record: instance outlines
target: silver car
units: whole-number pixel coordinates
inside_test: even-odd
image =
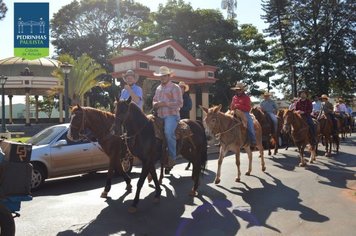
[[[109,157],[101,150],[100,146],[97,142],[85,140],[84,141],[74,142],[70,141],[67,137],[67,132],[69,128],[69,124],[61,124],[52,126],[41,131],[28,140],[27,143],[32,144],[31,162],[33,165],[32,189],[37,189],[44,183],[45,179],[57,177],[73,175],[98,171],[103,170],[107,170],[109,166]]]

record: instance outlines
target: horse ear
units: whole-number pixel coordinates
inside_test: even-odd
[[[77,109],[82,109],[80,105],[79,104],[75,105],[79,108]]]
[[[201,105],[198,106],[203,110],[203,113],[204,111],[207,115],[208,111],[208,108],[206,108]]]
[[[222,105],[223,104],[219,104],[217,108],[218,111],[221,111]]]

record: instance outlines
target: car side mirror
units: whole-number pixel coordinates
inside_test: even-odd
[[[51,146],[53,147],[59,147],[67,145],[67,141],[64,139],[60,139],[62,140],[59,140],[55,143]]]

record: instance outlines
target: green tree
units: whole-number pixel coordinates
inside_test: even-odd
[[[105,81],[100,81],[96,79],[107,72],[103,69],[101,65],[95,62],[92,58],[85,54],[84,54],[75,61],[69,54],[65,54],[60,56],[58,60],[62,62],[67,62],[73,65],[72,69],[68,75],[68,95],[71,101],[72,105],[78,104],[82,104],[84,99],[84,95],[93,88],[97,87],[103,88],[112,85]],[[53,72],[53,75],[63,82],[61,83],[64,84],[65,75],[62,72],[60,67]],[[54,88],[51,93],[56,93],[60,92],[63,93],[63,88]]]
[[[49,118],[51,118],[52,113],[53,109],[55,106],[56,105],[54,100],[54,96],[52,95],[48,96],[43,96],[41,100],[40,98],[37,102],[37,105],[40,112],[44,112],[47,116]],[[32,96],[30,99],[30,104],[34,106],[36,105],[36,101]]]
[[[6,5],[3,1],[4,0],[0,0],[0,19],[1,21],[4,17],[5,18],[6,13],[8,9]]]
[[[290,73],[293,66],[296,70],[298,78],[298,88],[312,88],[312,94],[351,94],[355,92],[355,66],[349,63],[355,60],[355,45],[354,41],[355,29],[355,18],[354,14],[356,5],[354,1],[348,0],[343,1],[327,0],[263,0],[263,8],[266,14],[262,17],[270,24],[267,30],[268,36],[278,39],[279,44],[274,48],[275,55],[281,55],[279,62],[279,73],[286,76],[283,78],[286,86],[291,85],[290,74],[288,79],[288,68]],[[280,54],[282,48],[283,55]]]

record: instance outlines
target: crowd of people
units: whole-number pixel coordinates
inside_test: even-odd
[[[172,70],[165,66],[160,66],[159,72],[152,74],[159,79],[160,83],[155,92],[152,103],[152,106],[158,116],[164,120],[164,132],[169,156],[166,168],[170,169],[174,166],[177,157],[176,148],[176,140],[175,131],[180,119],[189,119],[189,114],[192,107],[192,102],[189,93],[189,85],[182,81],[177,84],[172,81],[174,75]],[[304,90],[300,90],[297,97],[293,98],[289,107],[290,110],[293,110],[301,115],[307,123],[312,137],[315,137],[316,131],[312,118],[319,118],[323,114],[332,120],[333,128],[333,132],[337,133],[337,125],[335,115],[336,113],[342,117],[351,115],[352,109],[344,103],[343,99],[340,97],[334,107],[331,103],[328,96],[324,94],[320,96],[314,96],[311,101],[308,97],[308,91]],[[242,82],[237,82],[231,89],[235,93],[231,100],[230,109],[233,110],[238,109],[245,114],[247,122],[248,139],[252,148],[256,146],[256,136],[252,117],[250,113],[251,107],[251,101],[250,97],[246,92],[246,87]],[[128,70],[123,76],[124,85],[119,96],[119,100],[127,100],[130,96],[133,102],[143,110],[143,95],[142,88],[137,83],[138,79],[133,70]],[[272,121],[274,130],[277,131],[278,124],[277,115],[278,107],[275,101],[271,99],[271,95],[268,91],[263,94],[263,99],[259,105],[262,111],[266,113]],[[311,139],[314,144],[316,139]]]

